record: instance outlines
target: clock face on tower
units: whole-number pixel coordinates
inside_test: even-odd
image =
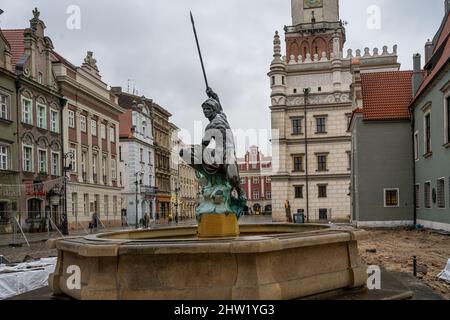
[[[314,8],[318,8],[323,6],[323,0],[304,0],[304,8],[307,9]]]

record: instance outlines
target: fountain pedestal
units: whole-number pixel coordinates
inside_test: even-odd
[[[198,230],[198,238],[214,238],[235,237],[239,236],[239,225],[238,220],[235,214],[227,214],[229,215],[221,214],[215,214],[211,215],[203,215],[199,223]]]

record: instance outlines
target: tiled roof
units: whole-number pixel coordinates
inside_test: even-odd
[[[6,39],[9,43],[11,47],[11,61],[14,70],[17,63],[24,53],[24,29],[17,29],[3,30],[5,29],[1,30],[1,31]]]
[[[450,14],[447,14],[443,21],[444,21],[440,31],[437,35],[436,44],[434,48],[433,55],[429,61],[433,61],[432,71],[427,75],[425,77],[415,97],[413,102],[420,97],[424,91],[445,65],[446,65],[450,58]]]
[[[363,114],[364,120],[395,120],[410,119],[410,114],[409,107],[412,100],[412,71],[396,71],[394,72],[386,72],[361,74],[362,84],[363,108]]]

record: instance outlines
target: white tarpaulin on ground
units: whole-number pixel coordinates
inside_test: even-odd
[[[440,278],[440,279],[445,281],[449,283],[450,283],[450,259],[449,259],[445,270],[437,276]]]
[[[10,298],[24,293],[42,288],[48,285],[48,278],[50,274],[54,272],[57,260],[57,258],[46,258],[36,261],[30,262],[7,266],[8,265],[0,265],[0,300]]]

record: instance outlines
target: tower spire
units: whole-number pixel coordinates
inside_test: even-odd
[[[281,57],[281,44],[280,37],[278,31],[276,31],[274,37],[273,46],[274,53],[273,55],[274,59],[272,63],[279,62],[283,61],[282,60]]]

